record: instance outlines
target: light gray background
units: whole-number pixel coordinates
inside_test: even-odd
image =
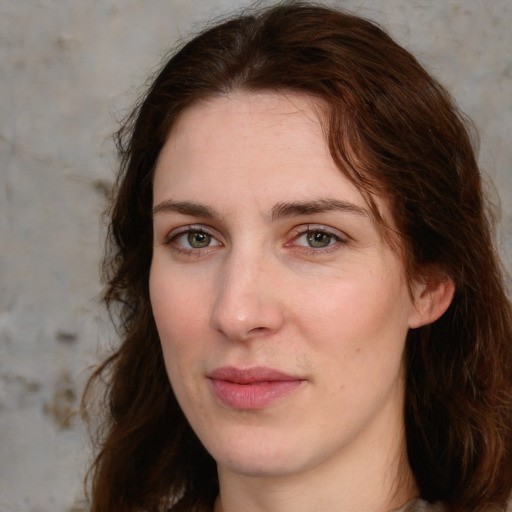
[[[75,413],[89,365],[95,362],[113,336],[96,300],[101,289],[98,276],[102,234],[100,216],[116,162],[110,137],[118,119],[135,98],[142,83],[177,37],[197,30],[203,21],[245,4],[236,0],[0,0],[0,248],[0,511],[86,511],[82,496],[82,480],[89,454],[85,433]],[[502,255],[511,269],[512,165],[512,0],[341,0],[335,3],[380,21],[452,91],[461,106],[475,121],[481,137],[480,159],[483,169],[491,175],[501,196],[503,213],[499,235]]]

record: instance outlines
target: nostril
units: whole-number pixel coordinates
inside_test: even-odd
[[[256,334],[265,334],[271,332],[271,329],[266,327],[257,327],[250,330],[249,333]]]

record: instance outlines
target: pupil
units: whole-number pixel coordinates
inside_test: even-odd
[[[313,232],[308,236],[308,240],[311,246],[314,247],[324,247],[328,246],[330,242],[331,236],[325,233],[319,232]]]
[[[188,235],[188,241],[191,247],[197,248],[201,248],[209,245],[210,240],[210,236],[206,233],[200,232],[193,232]]]

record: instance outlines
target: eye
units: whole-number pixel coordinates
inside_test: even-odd
[[[294,241],[294,244],[314,249],[324,249],[341,241],[341,237],[322,229],[308,229],[297,236]]]
[[[173,245],[178,249],[187,250],[196,250],[222,245],[216,238],[206,231],[202,229],[190,228],[181,231],[178,233],[170,233],[168,240],[168,244]]]
[[[340,230],[321,224],[307,224],[297,226],[291,231],[289,240],[284,246],[290,249],[294,249],[298,255],[302,255],[314,257],[321,257],[336,253],[350,243],[351,237]]]
[[[306,233],[305,237],[309,246],[313,248],[321,248],[329,246],[333,241],[334,237],[331,234],[320,231],[312,231],[307,233]]]
[[[210,235],[204,232],[196,231],[192,231],[188,233],[186,238],[189,245],[193,248],[201,248],[209,246],[211,242],[212,238]]]

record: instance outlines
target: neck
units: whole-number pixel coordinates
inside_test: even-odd
[[[394,435],[384,450],[375,448],[383,443],[368,443],[368,438],[362,439],[362,443],[315,466],[295,474],[263,476],[241,475],[219,465],[219,475],[220,493],[214,508],[215,512],[307,512],[314,510],[328,510],[332,512],[388,512],[399,508],[418,494],[416,483],[408,462],[405,446],[403,429],[398,425],[393,425],[401,435]]]

